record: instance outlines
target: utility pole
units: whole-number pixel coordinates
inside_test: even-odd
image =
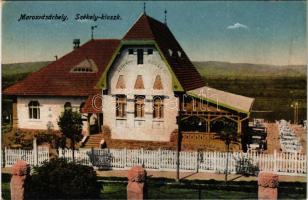
[[[177,139],[176,154],[176,182],[179,182],[180,177],[179,173],[180,169],[180,153],[181,137],[181,121],[182,119],[181,108],[177,117],[178,131]]]

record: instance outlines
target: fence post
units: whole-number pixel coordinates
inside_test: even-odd
[[[160,172],[161,168],[161,148],[159,148],[158,151],[158,169]]]
[[[198,174],[199,162],[199,150],[195,152],[196,158],[196,171]]]
[[[5,168],[7,164],[7,159],[8,155],[7,151],[7,147],[5,145],[4,154],[4,161],[3,164]]]
[[[277,161],[276,148],[274,151],[274,160],[273,158],[274,162],[274,172],[277,172]]]
[[[32,156],[34,156],[34,165],[36,165],[37,167],[38,163],[38,154],[37,141],[35,137],[34,136],[33,143],[33,149]]]
[[[141,150],[141,162],[142,160],[141,164],[143,168],[145,167],[144,164],[144,152],[142,147]]]
[[[217,156],[218,158],[216,150],[213,154],[214,160],[215,161],[214,164],[214,170],[215,174],[217,170],[217,159],[218,161]]]
[[[128,167],[127,166],[127,150],[128,149],[124,148],[124,157],[121,158],[124,159],[124,168]]]

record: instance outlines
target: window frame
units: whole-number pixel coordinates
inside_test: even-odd
[[[29,119],[31,119],[35,120],[40,119],[40,105],[39,101],[35,100],[31,100],[28,104],[28,107]],[[36,117],[34,117],[34,113],[36,112]],[[33,105],[34,104],[36,105]]]
[[[137,95],[135,96],[134,109],[134,114],[135,118],[144,118],[145,116],[145,96],[143,95]]]
[[[154,96],[153,99],[153,119],[164,119],[164,97],[162,96]]]
[[[116,113],[115,113],[117,118],[126,118],[127,114],[127,110],[126,112],[127,106],[127,96],[125,95],[116,95]]]

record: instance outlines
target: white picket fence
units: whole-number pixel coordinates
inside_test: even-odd
[[[306,176],[306,171],[307,173],[306,155],[302,154],[286,153],[260,154],[251,152],[249,153],[235,152],[231,153],[217,152],[212,152],[180,151],[180,171],[196,171],[201,172],[224,173],[226,168],[227,157],[228,155],[228,173],[236,173],[239,169],[239,161],[245,158],[254,166],[258,167],[260,171],[271,171],[283,175],[299,175]],[[126,170],[136,165],[142,165],[147,169],[165,171],[172,171],[176,170],[176,151],[168,150],[151,150],[137,149],[133,150],[129,149],[80,149],[75,151],[75,159],[80,163],[85,165],[105,168]],[[72,150],[68,149],[59,149],[59,157],[72,160]]]
[[[1,166],[7,167],[11,167],[12,166],[19,160],[24,160],[29,164],[32,166],[41,165],[45,160],[49,161],[49,148],[47,147],[37,146],[36,141],[35,139],[33,143],[33,149],[31,150],[17,149],[9,149],[5,147],[3,154],[1,155],[2,159],[1,158],[2,162]]]
[[[9,149],[5,148],[4,153],[5,157],[4,155],[3,165],[6,167],[10,167],[14,165],[18,160],[24,160],[29,164],[32,166],[39,165],[41,165],[45,160],[49,160],[49,151],[48,147],[38,147],[37,152],[33,150],[13,149]]]

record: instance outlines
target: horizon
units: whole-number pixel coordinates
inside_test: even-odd
[[[168,26],[190,59],[196,61],[206,60],[223,62],[277,65],[307,65],[306,12],[306,1],[258,2],[254,1],[246,2],[209,2],[205,1],[181,2],[156,2],[148,1],[147,5],[146,14],[162,22],[164,17],[163,10],[167,10],[167,22]],[[72,40],[79,37],[83,43],[90,40],[90,26],[98,25],[94,33],[95,38],[110,38],[121,39],[137,19],[142,12],[143,2],[122,2],[116,1],[113,2],[4,2],[2,8],[3,27],[2,32],[2,62],[7,64],[12,63],[32,62],[44,60],[52,60],[56,54],[59,58],[72,50]],[[38,20],[19,20],[24,13],[31,15],[54,14],[67,15],[68,21]],[[100,20],[96,21],[88,20],[74,20],[76,13],[85,14],[95,14],[120,15],[121,20]],[[126,6],[130,6],[129,11]]]
[[[211,62],[224,63],[235,64],[239,64],[256,65],[267,65],[280,67],[297,66],[308,66],[308,64],[299,64],[283,65],[272,64],[258,63],[249,63],[233,62],[226,61],[210,60],[203,61],[195,60],[191,60],[192,63],[199,62]],[[48,62],[54,62],[57,60],[44,60],[40,61],[30,61],[24,62],[8,63],[1,63],[1,65],[7,65],[22,64],[31,63]],[[62,57],[58,58],[59,59]]]

